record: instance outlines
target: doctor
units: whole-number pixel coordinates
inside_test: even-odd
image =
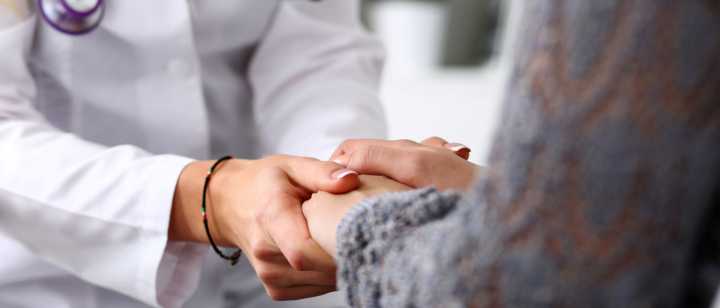
[[[0,0],[0,253],[0,307],[94,307],[197,306],[212,307],[268,304],[264,290],[277,300],[315,296],[334,289],[333,269],[314,248],[297,203],[315,190],[345,191],[356,185],[356,175],[332,163],[289,156],[277,156],[256,160],[252,158],[278,153],[326,158],[344,138],[382,138],[386,129],[376,91],[382,63],[382,48],[359,26],[357,1],[201,0],[105,0],[102,22],[92,31],[79,37],[62,33],[44,21],[26,1]],[[235,268],[210,252],[200,213],[202,186],[209,164],[227,153],[240,158],[221,163],[210,183],[208,214],[210,231],[220,244],[242,248],[245,256]],[[66,1],[83,6],[88,1]]]

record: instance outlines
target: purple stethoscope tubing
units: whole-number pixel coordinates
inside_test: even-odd
[[[37,0],[37,7],[44,20],[55,29],[61,32],[71,35],[81,35],[90,32],[99,26],[104,14],[105,8],[103,0],[97,0],[94,6],[86,10],[81,11],[74,8],[66,2],[68,0]]]

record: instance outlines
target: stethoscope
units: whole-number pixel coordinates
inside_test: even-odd
[[[105,9],[103,0],[37,0],[37,7],[44,20],[50,25],[57,30],[72,35],[78,35],[90,32],[96,28],[100,23],[103,17]]]
[[[99,25],[103,18],[105,11],[105,6],[103,0],[37,0],[37,7],[44,20],[50,25],[57,30],[72,35],[79,35],[91,32]],[[316,2],[322,0],[309,0]]]

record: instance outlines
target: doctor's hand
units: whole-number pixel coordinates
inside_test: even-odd
[[[240,248],[251,263],[270,297],[277,300],[297,299],[320,295],[335,290],[335,265],[333,260],[311,237],[301,207],[302,202],[310,198],[312,193],[322,191],[344,193],[354,189],[359,185],[357,173],[334,163],[305,158],[286,156],[275,156],[259,160],[230,160],[218,165],[209,185],[207,212],[211,234],[219,245]],[[202,186],[208,168],[213,162],[192,162],[181,174],[176,190],[170,229],[170,239],[208,242],[200,213]]]
[[[434,186],[440,189],[465,189],[469,187],[476,172],[481,169],[476,165],[467,161],[470,149],[459,144],[449,143],[440,137],[433,137],[425,140],[421,143],[405,140],[392,141],[367,139],[347,140],[338,147],[332,156],[331,160],[363,174],[383,175],[410,186],[415,187]]]
[[[358,189],[344,194],[336,194],[325,192],[320,192],[313,194],[312,198],[304,203],[302,207],[305,216],[313,239],[318,242],[327,253],[334,256],[336,255],[336,232],[338,225],[349,209],[356,205],[364,199],[385,193],[411,190],[412,188],[383,176],[360,175],[361,186]]]

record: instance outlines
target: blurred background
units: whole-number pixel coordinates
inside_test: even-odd
[[[363,18],[369,29],[377,34],[386,46],[388,54],[382,92],[382,98],[386,108],[391,139],[411,139],[419,141],[434,134],[452,141],[464,143],[473,149],[471,160],[477,163],[485,163],[500,111],[506,81],[509,73],[512,48],[511,39],[515,30],[519,1],[485,0],[363,0]]]

